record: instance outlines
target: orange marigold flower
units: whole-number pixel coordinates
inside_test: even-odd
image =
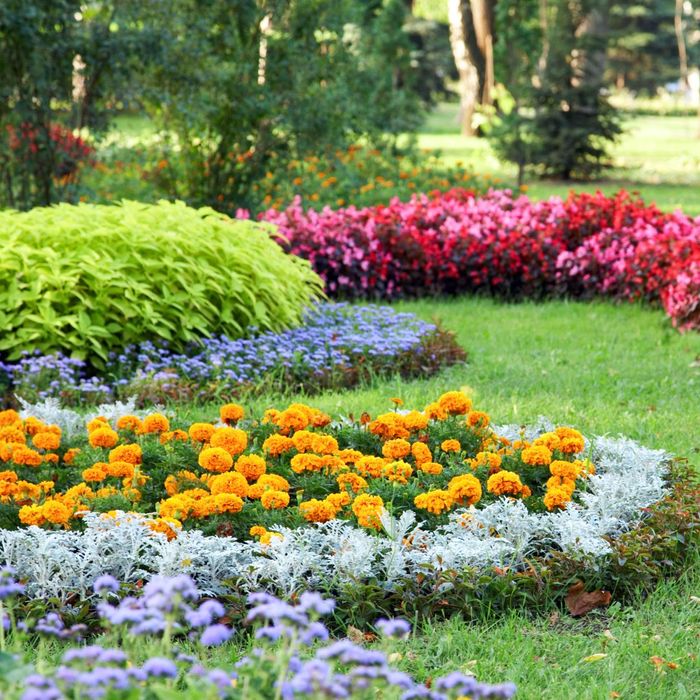
[[[214,506],[217,513],[238,513],[243,509],[244,503],[242,499],[237,495],[230,493],[221,493],[214,496]]]
[[[415,410],[413,410],[408,413],[402,415],[403,424],[408,431],[413,432],[426,429],[428,424],[428,417],[424,414]]]
[[[209,441],[215,431],[215,427],[210,423],[203,423],[193,423],[190,427],[188,432],[189,436],[193,441],[203,443]]]
[[[568,492],[570,496],[574,493],[576,487],[576,483],[573,479],[556,475],[549,478],[546,483],[546,487],[548,490],[555,489],[560,489]]]
[[[575,454],[581,452],[585,449],[585,441],[582,434],[579,431],[569,427],[557,427],[554,432],[561,440],[560,450],[565,453],[570,454]]]
[[[86,482],[102,482],[107,476],[106,463],[97,463],[82,471],[82,479]]]
[[[257,482],[249,486],[246,493],[246,497],[252,500],[259,500],[264,492],[268,490],[267,487],[259,482]]]
[[[385,465],[382,470],[382,476],[390,481],[394,481],[405,485],[413,472],[411,465],[406,462],[401,460],[396,461],[393,461]]]
[[[407,440],[399,438],[397,439],[393,439],[386,441],[382,447],[382,453],[386,458],[394,460],[401,459],[405,457],[411,453],[411,445]]]
[[[135,443],[120,445],[111,450],[109,454],[109,462],[124,461],[136,466],[141,464],[142,460],[142,451],[140,445]]]
[[[98,428],[89,433],[88,440],[89,444],[93,447],[112,448],[117,444],[119,437],[117,433],[108,426],[104,427]]]
[[[502,457],[497,453],[485,451],[481,451],[477,453],[476,458],[472,462],[472,467],[487,466],[492,473],[498,470],[502,463]]]
[[[19,519],[22,524],[30,526],[42,526],[46,521],[41,506],[33,505],[27,505],[20,508],[19,513]]]
[[[33,437],[32,442],[37,449],[48,450],[56,450],[60,445],[61,438],[60,434],[54,433],[56,432],[42,431],[36,433]]]
[[[414,442],[411,447],[411,453],[419,466],[423,463],[432,461],[433,456],[428,446],[422,442]]]
[[[469,411],[467,414],[466,421],[469,426],[473,427],[477,427],[484,428],[488,426],[490,421],[490,418],[488,414],[482,411]]]
[[[293,440],[288,437],[277,434],[273,434],[264,441],[262,446],[263,450],[272,456],[277,457],[284,453],[289,451],[294,448]]]
[[[552,459],[552,452],[544,445],[533,445],[522,450],[521,458],[524,463],[533,466],[545,466],[549,465]]]
[[[220,421],[228,425],[234,424],[241,420],[244,416],[244,410],[240,405],[233,403],[229,403],[220,407]]]
[[[135,466],[129,462],[123,461],[114,461],[106,465],[106,471],[108,476],[126,479],[133,479],[135,472]]]
[[[132,415],[124,415],[117,419],[116,426],[118,430],[126,430],[134,432],[139,432],[142,427],[142,421],[138,416]]]
[[[385,440],[403,438],[408,438],[410,434],[405,426],[401,415],[392,412],[380,415],[368,424],[368,429],[371,433],[376,435]]]
[[[246,497],[249,489],[247,480],[240,472],[232,471],[213,476],[209,482],[209,486],[210,492],[214,495],[225,493],[234,494],[241,498]]]
[[[433,490],[420,494],[414,498],[414,503],[416,507],[427,511],[435,515],[439,515],[450,510],[453,504],[453,500],[451,494],[445,490]]]
[[[443,470],[443,466],[436,462],[430,461],[425,462],[421,462],[417,465],[419,470],[424,473],[432,475],[437,475],[441,474]]]
[[[309,415],[303,410],[299,408],[289,407],[280,413],[274,418],[273,422],[279,427],[282,432],[287,433],[303,429],[309,426],[311,421]]]
[[[543,445],[552,452],[556,450],[560,449],[561,441],[558,435],[553,432],[546,432],[535,439],[532,444],[535,446]]]
[[[361,476],[376,478],[380,477],[387,462],[384,458],[368,455],[369,456],[364,456],[357,460],[355,467]]]
[[[173,431],[167,431],[160,433],[160,437],[159,440],[160,444],[166,444],[172,441],[180,441],[185,442],[189,440],[189,436],[188,433],[181,429],[177,429]]]
[[[480,481],[474,476],[470,474],[462,474],[452,478],[448,484],[448,491],[456,504],[470,506],[478,502],[482,496],[482,487]]]
[[[392,403],[393,403],[398,407],[403,406],[404,402],[401,398],[397,397],[394,397],[390,399]]]
[[[212,472],[226,472],[233,466],[233,459],[230,453],[226,450],[220,447],[212,447],[206,448],[199,454],[198,463],[202,468]]]
[[[65,453],[63,457],[64,463],[69,465],[72,464],[75,458],[81,451],[79,448],[69,448]]]
[[[248,437],[246,432],[236,428],[225,427],[215,429],[211,436],[210,442],[211,446],[221,448],[227,451],[230,455],[234,456],[240,454],[246,449],[248,442]]]
[[[367,481],[359,475],[354,473],[349,472],[339,475],[337,478],[338,487],[342,490],[348,488],[352,490],[354,493],[358,493],[368,487]]]
[[[276,474],[265,473],[258,479],[258,483],[267,489],[267,488],[280,491],[290,491],[290,483],[283,477]]]
[[[380,496],[367,494],[361,494],[355,498],[352,504],[352,510],[356,517],[360,526],[369,528],[380,529],[381,527],[380,515],[384,506],[383,500]]]
[[[161,518],[173,518],[181,521],[186,519],[191,513],[195,503],[193,499],[188,498],[181,495],[176,495],[160,502],[158,509]]]
[[[48,453],[44,455],[44,460],[46,463],[57,464],[59,460],[59,456],[57,454],[53,453]]]
[[[574,462],[569,462],[562,460],[553,460],[549,466],[551,475],[574,481],[581,475],[582,469],[582,464]]]
[[[87,422],[86,426],[88,433],[100,428],[109,427],[108,420],[103,416],[98,416]]]
[[[336,439],[331,436],[319,434],[314,434],[312,440],[312,448],[314,452],[324,455],[331,455],[338,451],[339,447]]]
[[[235,470],[243,475],[248,482],[254,482],[262,476],[266,470],[266,464],[264,459],[257,455],[241,455],[237,460],[235,466]]]
[[[44,422],[32,416],[28,416],[24,421],[23,429],[28,435],[32,436],[39,432],[46,431],[48,427]],[[22,422],[18,420],[14,425],[19,429],[22,429]],[[0,435],[2,434],[1,425],[0,427]]]
[[[0,426],[6,426],[15,424],[22,421],[18,412],[12,409],[5,410],[0,411]]]
[[[466,414],[471,410],[472,403],[469,397],[461,391],[449,391],[440,396],[437,403],[442,410],[452,415],[461,415]]]
[[[303,453],[295,455],[292,458],[290,464],[291,468],[295,473],[300,474],[306,471],[318,471],[323,467],[322,458],[316,455]]]
[[[310,431],[302,429],[295,432],[291,439],[294,447],[298,452],[309,452],[313,450],[313,441],[315,434]]]
[[[362,452],[352,449],[346,449],[340,450],[335,455],[344,462],[350,464],[354,464],[360,459],[364,456]]]
[[[41,465],[43,461],[42,455],[34,450],[30,449],[23,445],[17,445],[12,450],[12,462],[18,465],[31,466],[37,467]]]
[[[461,449],[461,445],[459,441],[455,439],[446,439],[441,444],[441,449],[446,452],[459,452]]]
[[[284,491],[268,490],[261,495],[261,505],[267,510],[271,510],[282,509],[288,506],[290,501],[290,495]]]
[[[53,500],[47,500],[41,507],[41,514],[46,521],[55,524],[66,525],[72,515],[72,511],[65,505],[59,501],[51,499]]]
[[[147,434],[154,433],[162,433],[168,431],[170,428],[169,420],[163,415],[159,413],[154,413],[146,416],[143,420],[140,432]]]
[[[326,522],[334,518],[336,514],[336,510],[333,504],[324,500],[310,499],[299,504],[299,511],[303,518],[310,522]]]
[[[326,501],[330,502],[335,508],[337,513],[341,511],[343,507],[349,505],[351,501],[351,497],[347,491],[344,491],[340,493],[332,493],[327,496]]]
[[[549,489],[545,495],[543,501],[548,510],[553,510],[556,508],[563,509],[571,499],[571,494],[566,490],[562,488],[555,488]]]
[[[446,419],[449,415],[447,411],[441,406],[436,402],[427,405],[424,412],[428,419],[434,420],[441,421]]]
[[[254,525],[249,530],[249,536],[259,537],[265,534],[268,530],[264,527],[259,525]]]
[[[508,495],[515,496],[520,494],[523,489],[523,485],[518,474],[506,470],[502,470],[490,476],[487,482],[487,490],[495,495]]]
[[[175,518],[169,517],[160,517],[148,522],[148,527],[155,532],[164,534],[169,542],[178,536],[182,529],[182,523]]]

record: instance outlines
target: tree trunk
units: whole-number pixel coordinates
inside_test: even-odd
[[[479,79],[482,90],[480,103],[487,105],[491,104],[494,84],[493,43],[494,19],[494,8],[495,0],[470,0],[469,4],[471,8],[471,17],[473,25],[474,41],[480,60],[476,63],[479,71]]]
[[[455,62],[459,77],[460,107],[460,122],[462,134],[469,136],[474,135],[473,117],[479,98],[480,85],[478,72],[467,42],[467,34],[461,0],[448,0],[448,17],[450,29],[450,41]]]
[[[683,29],[682,17],[684,4],[683,0],[676,0],[674,18],[674,26],[678,49],[680,82],[682,90],[687,92],[689,86],[688,81],[688,62],[686,44]]]

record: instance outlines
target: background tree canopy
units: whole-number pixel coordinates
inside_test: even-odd
[[[607,99],[610,90],[623,88],[652,95],[669,83],[687,91],[700,62],[698,12],[692,0],[347,0],[154,0],[6,0],[0,9],[0,204],[18,208],[78,198],[81,163],[90,162],[93,148],[114,113],[128,109],[145,110],[159,127],[163,156],[159,176],[168,195],[230,211],[251,205],[263,179],[313,155],[327,159],[357,144],[393,153],[411,146],[401,135],[413,133],[436,99],[459,99],[463,133],[489,135],[500,157],[539,174],[567,179],[595,175],[607,162],[607,146],[619,133],[616,116]]]

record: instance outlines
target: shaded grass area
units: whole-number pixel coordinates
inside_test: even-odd
[[[700,215],[700,140],[697,135],[699,126],[697,117],[650,116],[629,116],[623,120],[624,134],[618,143],[610,150],[615,167],[606,173],[605,178],[591,183],[527,180],[527,193],[538,200],[554,195],[566,196],[570,190],[592,192],[598,189],[606,193],[613,193],[622,188],[640,192],[646,201],[655,203],[664,210],[679,208],[692,215]],[[422,148],[439,150],[443,161],[450,166],[460,162],[475,173],[494,177],[496,186],[514,186],[516,181],[516,167],[498,162],[486,139],[464,137],[460,135],[457,123],[458,106],[453,103],[441,103],[428,117],[418,137],[418,145]]]

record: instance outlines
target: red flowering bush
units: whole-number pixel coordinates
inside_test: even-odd
[[[666,214],[623,191],[611,197],[600,194],[572,194],[565,200],[555,197],[536,203],[523,196],[515,197],[508,191],[493,190],[481,197],[471,190],[455,189],[416,196],[406,203],[394,198],[388,205],[304,211],[298,199],[284,211],[270,210],[259,217],[278,225],[285,249],[308,260],[324,279],[330,296],[390,299],[430,294],[485,293],[509,299],[538,298],[559,294],[580,298],[603,296],[626,300],[661,301],[675,323],[681,330],[700,326],[698,303],[700,280],[700,218],[695,220],[679,212]]]
[[[16,128],[11,125],[7,126],[8,145],[12,151],[20,153],[24,151],[33,154],[40,149],[43,140],[48,139],[56,154],[55,176],[59,178],[68,177],[75,173],[81,162],[89,162],[94,154],[94,149],[78,136],[75,136],[71,130],[59,124],[54,123],[50,125],[46,134],[42,136],[36,127],[26,122]]]

